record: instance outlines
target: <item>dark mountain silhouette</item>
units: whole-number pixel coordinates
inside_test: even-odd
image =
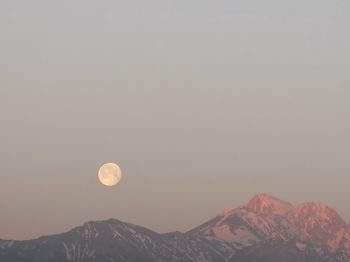
[[[290,262],[294,261],[303,262],[341,262],[350,261],[350,228],[336,212],[325,205],[314,203],[306,203],[295,207],[289,203],[265,194],[255,195],[246,205],[226,210],[203,224],[185,233],[176,232],[161,234],[140,226],[127,223],[114,219],[103,221],[89,222],[66,233],[49,236],[44,236],[34,240],[20,241],[0,240],[0,261],[9,262],[90,262],[149,261],[172,261],[197,262],[201,261],[236,262]]]

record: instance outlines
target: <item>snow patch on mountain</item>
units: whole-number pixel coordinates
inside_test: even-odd
[[[213,230],[215,236],[220,239],[224,240],[228,242],[234,243],[239,246],[248,246],[258,242],[260,240],[255,235],[250,232],[247,228],[243,227],[238,228],[231,230],[231,228],[227,225],[221,225],[223,226],[215,227]]]

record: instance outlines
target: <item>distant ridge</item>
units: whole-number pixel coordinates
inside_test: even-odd
[[[204,223],[185,233],[175,232],[160,234],[141,226],[131,224],[115,219],[103,221],[88,222],[65,233],[49,236],[44,236],[34,240],[18,241],[0,240],[0,262],[75,262],[160,261],[174,261],[195,262],[210,261],[225,262],[275,262],[350,262],[350,228],[336,211],[322,204],[309,202],[294,206],[287,202],[266,194],[257,194],[248,203],[225,211]]]

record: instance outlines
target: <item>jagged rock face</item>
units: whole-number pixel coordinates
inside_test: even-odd
[[[287,219],[293,224],[307,237],[318,244],[328,246],[331,250],[335,250],[338,246],[346,230],[346,224],[343,220],[337,213],[337,212],[326,206],[321,204],[311,203],[305,203],[289,211],[286,215]]]
[[[113,219],[105,221],[89,222],[68,232],[62,234],[42,237],[34,240],[24,241],[12,241],[0,240],[0,262],[80,262],[142,261],[169,262],[176,261],[187,262],[220,261],[249,262],[281,262],[350,262],[350,228],[335,211],[321,204],[308,203],[295,207],[286,202],[265,194],[261,194],[254,197],[245,205],[229,209],[205,223],[186,233],[177,232],[164,234],[160,234],[146,228]]]
[[[350,231],[349,226],[345,231],[344,233],[337,249],[334,253],[335,261],[339,261],[343,262],[350,261]]]

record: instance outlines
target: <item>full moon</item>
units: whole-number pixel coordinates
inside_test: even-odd
[[[122,175],[121,169],[120,168],[117,164],[113,163],[107,163],[103,165],[99,168],[98,175],[99,180],[103,185],[108,186],[112,186],[116,185],[120,182]]]

